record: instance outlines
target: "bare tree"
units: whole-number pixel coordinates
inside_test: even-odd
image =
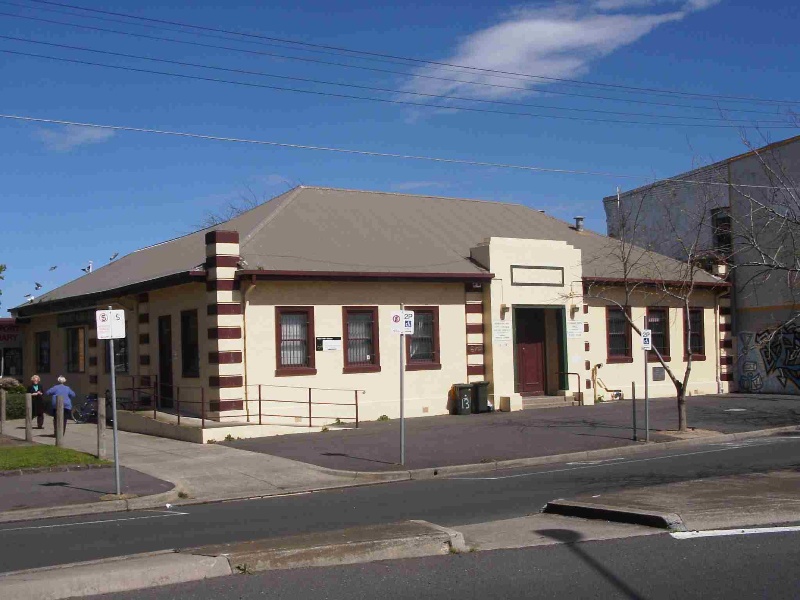
[[[6,265],[4,264],[0,264],[0,281],[4,281],[4,276],[3,274],[6,270]],[[0,288],[0,295],[2,295],[2,291]]]
[[[210,228],[230,220],[243,213],[255,208],[265,201],[267,198],[260,197],[247,185],[245,191],[240,192],[236,198],[227,201],[225,205],[217,210],[207,212],[203,218],[195,225],[199,229],[203,229]]]
[[[640,336],[643,327],[632,318],[630,309],[633,304],[651,306],[665,303],[682,308],[683,315],[688,315],[697,289],[698,279],[709,281],[709,275],[704,268],[720,261],[703,243],[705,230],[710,226],[708,205],[713,202],[712,194],[702,195],[703,201],[691,218],[695,223],[688,236],[682,225],[686,217],[684,209],[674,211],[670,205],[669,187],[665,195],[663,187],[654,185],[644,189],[639,200],[618,206],[614,230],[615,238],[609,240],[604,253],[586,261],[588,265],[594,260],[602,263],[612,276],[605,280],[594,281],[589,278],[584,286],[584,298],[597,299],[619,308],[633,331]],[[678,413],[678,430],[687,431],[686,393],[691,375],[693,354],[690,346],[686,353],[685,370],[681,373],[665,361],[658,349],[654,347],[653,353],[675,387]],[[659,235],[675,244],[673,255],[681,258],[671,259],[635,244],[633,240],[642,239]],[[656,208],[660,209],[657,228],[652,228],[652,214],[647,214]],[[691,318],[684,321],[687,340],[692,341]],[[658,192],[657,203],[647,202]]]

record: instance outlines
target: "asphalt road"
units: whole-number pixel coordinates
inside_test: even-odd
[[[787,435],[735,443],[709,445],[690,449],[666,451],[657,447],[631,458],[561,464],[445,479],[403,482],[265,499],[183,507],[162,511],[144,511],[0,525],[0,572],[159,550],[263,538],[410,519],[422,519],[449,526],[509,518],[537,513],[548,500],[581,494],[722,475],[800,467],[800,437]]]
[[[225,577],[193,583],[97,597],[93,599],[135,600],[214,600],[221,598],[286,600],[322,598],[329,600],[433,598],[458,598],[462,600],[552,598],[617,598],[629,600],[714,599],[794,599],[800,587],[800,533],[770,533],[744,536],[677,540],[667,534],[598,542],[591,542],[382,562],[337,567],[275,571],[249,576]],[[556,539],[565,541],[564,530],[553,530],[550,534]]]

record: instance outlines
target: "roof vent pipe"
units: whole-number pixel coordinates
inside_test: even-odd
[[[584,218],[586,217],[580,216],[576,216],[575,218],[574,216],[575,224],[575,229],[580,232],[584,230]]]

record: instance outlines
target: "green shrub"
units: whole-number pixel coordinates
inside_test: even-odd
[[[388,421],[389,419],[390,418],[386,415],[382,415],[376,420],[381,421]]]
[[[6,419],[10,420],[19,419],[24,419],[25,415],[25,397],[24,393],[10,393],[7,395],[6,414]]]

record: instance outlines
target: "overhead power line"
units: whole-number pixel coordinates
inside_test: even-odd
[[[532,92],[531,88],[478,81],[474,81],[423,74],[414,74],[403,71],[364,66],[299,56],[191,41],[93,26],[80,23],[73,23],[10,13],[0,11],[0,16],[29,20],[37,22],[59,25],[150,40],[247,54],[343,68],[453,83],[475,87]],[[540,94],[597,99],[617,102],[678,108],[693,110],[710,111],[717,113],[739,113],[760,114],[773,116],[780,115],[774,110],[763,110],[717,106],[704,106],[674,102],[663,102],[630,98],[624,98],[559,90],[547,89],[535,91]],[[71,13],[48,8],[38,8],[38,10],[46,10],[68,15],[79,16]],[[231,40],[227,37],[201,33],[195,33],[218,39]],[[114,22],[129,24],[125,21],[114,19],[103,19],[99,17],[87,17],[89,18],[107,20]],[[25,7],[24,5],[0,0],[0,4]],[[173,29],[149,26],[153,29],[167,31],[177,31]]]
[[[3,49],[0,49],[1,53],[60,62],[132,72],[158,75],[190,80],[209,82],[259,89],[267,89],[275,91],[284,91],[302,94],[353,100],[357,100],[388,104],[465,111],[470,112],[534,118],[568,120],[573,121],[635,125],[681,127],[739,129],[744,125],[709,123],[673,123],[650,121],[610,119],[561,115],[550,115],[535,113],[471,107],[453,104],[437,104],[395,99],[380,98],[280,86],[178,73],[111,64]],[[766,125],[763,129],[795,129],[793,125]],[[754,122],[751,126],[760,127],[760,122]]]
[[[620,179],[643,180],[652,179],[645,176],[596,171],[565,169],[484,161],[381,152],[334,147],[298,144],[292,143],[223,136],[150,128],[101,124],[60,119],[39,118],[25,115],[5,114],[0,113],[0,118],[19,122],[84,127],[113,131],[131,132],[194,139],[304,150],[320,151],[372,157],[441,163],[546,173],[603,177]],[[685,184],[729,187],[727,182],[704,181],[680,178],[664,178],[654,183],[677,182]],[[737,184],[737,187],[759,189],[786,189],[782,186],[774,186]]]
[[[86,12],[103,14],[151,23],[163,24],[203,31],[208,31],[305,47],[318,48],[362,56],[375,57],[385,60],[398,61],[423,65],[429,65],[467,70],[471,72],[530,78],[535,80],[556,82],[585,86],[593,86],[659,95],[673,95],[739,102],[778,104],[800,104],[800,100],[788,100],[690,92],[644,87],[630,86],[593,81],[585,81],[471,66],[368,51],[358,50],[338,46],[319,44],[219,28],[198,25],[182,22],[138,16],[133,14],[89,8],[77,5],[49,0],[26,0],[31,3],[65,7]]]
[[[758,126],[776,124],[787,125],[787,120],[758,120],[718,118],[680,115],[670,115],[565,107],[497,100],[488,100],[457,96],[405,91],[393,89],[282,75],[258,71],[231,68],[123,53],[111,51],[10,36],[0,34],[0,40],[7,40],[58,48],[138,60],[142,60],[166,64],[239,74],[316,84],[336,86],[364,90],[383,92],[444,100],[453,100],[529,108],[596,114],[680,120],[721,122]]]

